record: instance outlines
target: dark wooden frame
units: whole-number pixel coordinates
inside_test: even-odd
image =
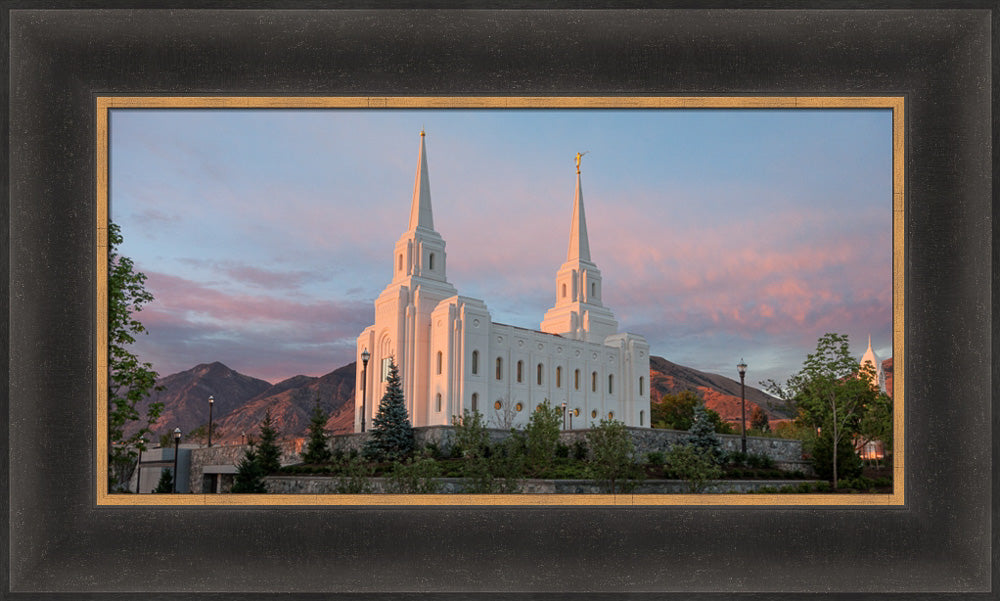
[[[996,512],[991,502],[998,449],[993,436],[997,340],[991,294],[1000,292],[990,261],[1000,258],[993,240],[991,107],[996,96],[996,13],[994,4],[971,2],[954,11],[495,11],[348,11],[38,11],[39,4],[6,4],[9,48],[9,188],[1,220],[11,259],[3,297],[9,345],[2,350],[10,379],[1,400],[11,427],[0,435],[3,464],[3,591],[10,599],[74,598],[156,599],[351,598],[358,596],[495,598],[502,591],[516,597],[729,599],[739,592],[753,598],[802,598],[804,593],[846,592],[849,598],[882,599],[887,591],[913,598],[988,598],[996,584]],[[906,285],[907,481],[904,507],[436,508],[114,508],[94,506],[95,293],[94,288],[94,97],[104,94],[476,95],[903,95],[906,99]]]

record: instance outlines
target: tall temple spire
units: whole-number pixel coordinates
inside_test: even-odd
[[[567,257],[567,261],[579,260],[589,262],[591,261],[585,214],[582,195],[581,178],[579,168],[579,154],[578,163],[574,204]]]
[[[427,163],[425,143],[425,132],[421,129],[420,136],[420,144],[417,170],[415,178],[411,212],[408,229],[411,231],[418,227],[422,227],[430,230],[434,230],[429,180],[429,173]]]

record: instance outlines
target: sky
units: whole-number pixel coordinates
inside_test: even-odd
[[[592,258],[602,272],[604,300],[624,330],[645,336],[653,354],[689,367],[737,378],[737,362],[747,362],[747,384],[793,376],[824,332],[847,333],[859,359],[871,334],[874,351],[883,359],[892,355],[892,184],[891,111],[887,109],[476,109],[259,109],[113,109],[110,121],[110,216],[123,230],[122,254],[132,258],[155,299],[136,314],[148,330],[132,349],[163,376],[216,360],[246,375],[274,382],[300,374],[320,376],[353,361],[357,335],[374,321],[374,300],[391,279],[393,245],[408,226],[421,129],[425,131],[434,225],[446,242],[448,278],[461,295],[485,300],[495,322],[535,329],[555,300],[555,274],[566,257],[575,183],[575,154],[582,151],[582,186]]]

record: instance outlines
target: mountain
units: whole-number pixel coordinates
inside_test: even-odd
[[[215,422],[214,428],[219,428],[219,441],[239,441],[244,434],[256,437],[267,410],[270,409],[275,428],[287,438],[305,435],[315,403],[318,399],[320,407],[330,415],[325,429],[333,433],[348,433],[353,427],[355,364],[353,362],[321,377],[295,376],[274,385],[247,400],[234,410]]]
[[[717,374],[708,373],[676,364],[658,356],[650,356],[650,384],[651,400],[655,401],[660,399],[666,394],[678,393],[684,390],[692,390],[698,392],[705,401],[707,407],[719,413],[723,420],[738,424],[741,416],[740,382]],[[788,419],[790,416],[781,401],[752,386],[746,386],[746,417],[748,423],[754,406],[760,406],[772,421]]]
[[[156,385],[163,389],[152,394],[150,399],[137,405],[141,415],[145,415],[149,404],[153,402],[162,402],[165,407],[153,428],[156,437],[179,427],[184,434],[208,422],[209,414],[208,397],[214,395],[213,420],[236,409],[248,399],[256,396],[271,387],[271,383],[241,374],[218,362],[200,364],[188,370],[157,379]],[[138,424],[130,424],[129,434],[137,429]]]
[[[353,362],[320,377],[298,375],[274,384],[241,374],[216,361],[158,379],[157,384],[164,388],[152,398],[164,402],[164,410],[154,429],[157,436],[179,427],[185,435],[208,421],[208,396],[215,396],[213,412],[213,442],[239,442],[244,434],[256,437],[266,411],[270,407],[275,426],[285,439],[305,436],[315,401],[320,400],[320,406],[329,416],[326,426],[328,432],[338,434],[352,432],[354,420],[354,390],[356,366]],[[707,405],[729,421],[738,423],[740,414],[740,386],[738,381],[679,365],[657,356],[650,356],[650,393],[653,400],[661,399],[663,395],[689,389],[699,392]],[[761,406],[773,421],[789,417],[776,399],[753,387],[746,386],[746,413],[748,420],[754,406]],[[145,405],[139,408],[144,415]]]

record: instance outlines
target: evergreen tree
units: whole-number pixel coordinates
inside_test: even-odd
[[[414,447],[414,438],[413,431],[406,408],[397,367],[391,359],[386,391],[380,402],[378,411],[372,422],[373,426],[364,448],[364,454],[367,458],[379,461],[391,461],[400,460],[411,455]]]
[[[278,435],[277,431],[273,426],[273,419],[269,408],[265,412],[265,417],[260,427],[260,444],[256,451],[257,463],[265,475],[278,471],[281,466],[280,462],[281,450],[277,443]]]
[[[720,461],[723,455],[722,450],[721,443],[715,432],[715,428],[704,404],[700,402],[695,408],[693,423],[689,431],[690,435],[689,440],[696,450],[706,455],[716,462]]]
[[[328,436],[324,428],[328,417],[321,407],[317,398],[314,408],[308,430],[308,440],[305,449],[301,454],[301,458],[304,463],[316,464],[329,462],[332,458],[332,453],[328,445]]]
[[[160,478],[156,487],[153,491],[153,493],[173,493],[173,477],[170,469],[164,468],[163,467]]]
[[[266,473],[261,467],[259,461],[259,455],[252,440],[248,446],[243,456],[237,465],[237,471],[231,491],[233,493],[266,493],[267,489],[263,479]]]

